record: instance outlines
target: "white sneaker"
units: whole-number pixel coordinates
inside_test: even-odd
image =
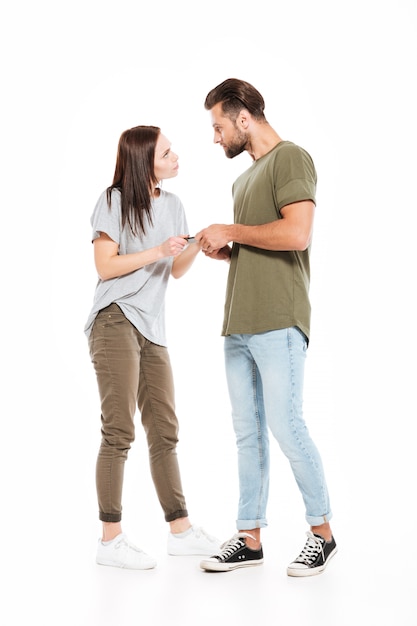
[[[99,539],[98,544],[96,562],[101,565],[138,570],[147,569],[153,569],[156,565],[156,561],[139,548],[130,542],[125,534],[121,533],[111,541],[104,543]]]
[[[219,551],[221,544],[220,540],[210,535],[203,529],[192,525],[188,532],[176,534],[169,533],[168,538],[168,554],[175,556],[189,556],[196,555],[211,556]]]

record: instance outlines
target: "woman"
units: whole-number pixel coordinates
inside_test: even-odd
[[[161,189],[160,182],[178,175],[178,157],[171,149],[170,143],[156,126],[138,126],[121,133],[113,183],[101,194],[91,219],[93,231],[94,257],[99,278],[92,309],[85,327],[91,357],[96,373],[101,404],[102,439],[97,461],[96,476],[99,516],[103,526],[102,538],[98,543],[96,563],[134,569],[147,569],[155,567],[156,561],[129,541],[121,529],[123,473],[125,461],[134,438],[134,414],[138,406],[148,442],[151,473],[159,500],[170,529],[168,536],[168,553],[176,555],[212,555],[218,550],[220,542],[190,523],[182,487],[176,452],[178,425],[174,404],[174,386],[165,333],[165,296],[169,275],[180,278],[190,268],[200,249],[199,244],[187,242],[188,227],[183,207],[178,197]]]

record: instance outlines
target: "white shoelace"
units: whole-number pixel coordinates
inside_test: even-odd
[[[216,540],[213,536],[208,534],[202,527],[197,527],[193,526],[192,528],[197,539],[198,539],[203,536],[208,540],[212,542],[215,542]]]
[[[126,537],[122,535],[115,543],[114,545],[115,549],[119,549],[122,547],[126,547],[138,553],[144,554],[143,550],[142,550],[135,545],[130,542]]]
[[[322,554],[323,561],[325,560],[323,548],[324,542],[309,531],[306,532],[308,539],[303,549],[298,557],[295,562],[299,563],[303,563],[307,565],[311,565],[317,558],[320,553]]]
[[[245,545],[244,537],[250,537],[254,539],[249,533],[237,533],[229,540],[222,544],[220,553],[214,557],[224,561],[228,558],[238,550]]]

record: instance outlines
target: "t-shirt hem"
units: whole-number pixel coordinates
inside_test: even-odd
[[[262,333],[277,330],[282,330],[286,328],[296,327],[299,328],[309,341],[310,335],[310,328],[300,321],[290,320],[281,323],[269,324],[253,327],[249,327],[246,325],[238,326],[234,325],[227,329],[223,328],[221,334],[224,337],[236,334],[247,334],[249,335]]]

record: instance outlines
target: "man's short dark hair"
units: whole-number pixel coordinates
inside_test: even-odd
[[[235,121],[240,111],[244,108],[257,120],[265,120],[264,110],[265,104],[263,97],[250,83],[236,78],[228,78],[209,92],[205,100],[204,106],[207,110],[211,110],[216,104],[221,103],[223,112],[229,117]]]

